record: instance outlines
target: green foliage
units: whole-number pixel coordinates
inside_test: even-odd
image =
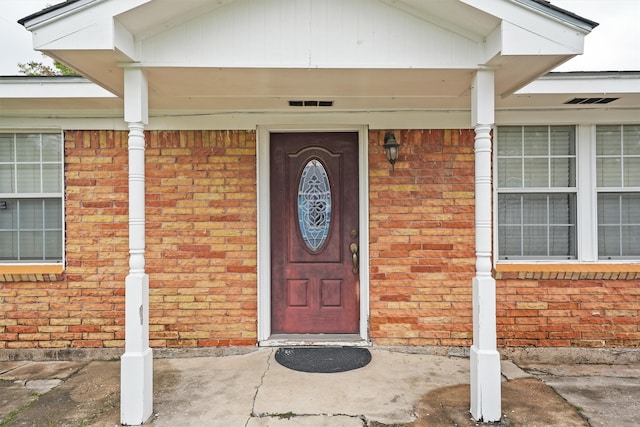
[[[44,63],[36,61],[30,61],[26,63],[18,63],[18,67],[21,73],[28,76],[75,76],[79,75],[76,71],[55,60],[52,67],[44,64]]]

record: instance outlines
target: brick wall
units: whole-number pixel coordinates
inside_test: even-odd
[[[247,345],[255,345],[257,336],[257,273],[256,140],[254,132],[231,131],[225,132],[152,132],[148,143],[147,158],[147,271],[150,276],[150,337],[152,346],[181,347]]]
[[[147,220],[147,271],[150,275],[150,338],[152,347],[194,347],[256,344],[256,169],[255,132],[183,131],[146,132]],[[400,158],[393,172],[382,147],[385,131],[369,132],[371,339],[378,345],[470,346],[472,337],[471,282],[474,272],[474,163],[472,130],[412,130],[395,132],[400,145]],[[65,156],[67,268],[63,274],[20,275],[0,273],[0,349],[91,347],[122,348],[124,344],[124,280],[128,270],[127,132],[68,131],[65,135]],[[636,270],[622,273],[610,269],[606,274],[586,272],[513,271],[497,273],[497,325],[499,346],[639,347],[640,289]]]
[[[422,345],[469,346],[472,338],[471,281],[475,271],[474,244],[474,134],[472,130],[413,130],[395,132],[400,145],[400,156],[393,172],[385,156],[382,144],[385,131],[371,131],[369,137],[370,167],[371,337],[379,345]]]
[[[256,337],[256,231],[255,132],[146,132],[147,218],[147,271],[150,275],[150,345],[157,347],[185,347],[227,345],[254,345]],[[66,234],[67,270],[55,280],[43,276],[32,282],[25,276],[18,282],[13,275],[0,282],[0,349],[87,347],[124,347],[124,280],[128,270],[128,217],[127,132],[99,131],[66,131],[65,136]]]
[[[550,278],[548,277],[567,276],[567,273],[542,273],[524,272],[519,274],[522,278],[517,278],[518,274],[498,274],[506,278],[497,281],[497,319],[498,345],[508,347],[536,346],[557,347],[640,347],[640,289],[637,280],[597,280]],[[569,277],[580,276],[580,273],[570,273]]]

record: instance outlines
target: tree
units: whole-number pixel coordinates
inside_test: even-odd
[[[26,63],[18,63],[18,67],[21,73],[28,76],[75,76],[79,75],[77,72],[61,63],[54,60],[53,67],[37,61],[30,61]]]

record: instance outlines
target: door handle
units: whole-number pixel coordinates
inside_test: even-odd
[[[352,271],[354,274],[358,274],[359,269],[358,264],[359,266],[358,255],[358,250],[359,252],[358,244],[354,242],[355,243],[351,243],[349,248],[352,255],[352,262],[353,266]]]

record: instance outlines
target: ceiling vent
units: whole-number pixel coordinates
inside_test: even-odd
[[[594,97],[592,98],[574,98],[564,103],[565,104],[583,104],[581,105],[588,104],[608,104],[620,98],[604,98]]]
[[[333,101],[328,101],[308,100],[290,100],[289,102],[289,106],[294,107],[332,107],[333,105]]]

